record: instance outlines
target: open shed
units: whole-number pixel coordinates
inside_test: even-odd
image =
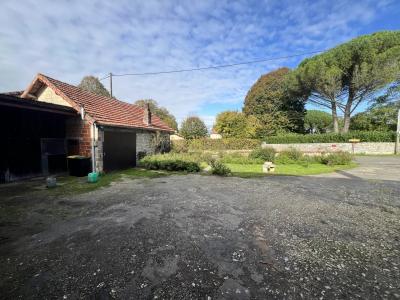
[[[15,96],[0,94],[0,134],[1,138],[0,157],[0,182],[6,182],[28,177],[44,174],[63,172],[67,171],[66,158],[69,152],[74,153],[73,144],[68,144],[66,132],[66,123],[68,119],[79,117],[72,108],[54,104],[24,99]]]

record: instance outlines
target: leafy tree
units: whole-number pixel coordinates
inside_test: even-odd
[[[304,121],[304,127],[307,132],[314,133],[325,133],[327,130],[332,124],[332,118],[330,114],[326,112],[318,110],[308,110],[306,113]]]
[[[153,113],[157,116],[163,121],[171,128],[177,131],[178,127],[175,117],[165,108],[160,106],[159,105],[155,100],[151,99],[144,99],[142,100],[138,100],[134,103],[139,106],[144,107],[149,103],[150,111]]]
[[[338,116],[338,110],[342,111],[344,116],[343,132],[348,132],[350,125],[351,115],[360,103],[374,99],[384,89],[398,78],[400,53],[400,31],[384,31],[369,35],[361,36],[316,56],[304,60],[290,77],[291,87],[307,97],[309,101],[327,108],[331,109],[334,128],[335,133],[339,131]]]
[[[100,81],[98,78],[90,75],[89,76],[85,76],[81,81],[78,87],[89,92],[99,95],[103,96],[110,97],[110,93],[108,91]]]
[[[400,101],[394,102],[374,105],[366,111],[357,114],[352,117],[351,129],[354,130],[377,131],[395,131],[397,126],[397,115],[400,108]]]
[[[216,122],[213,129],[224,137],[248,138],[252,138],[256,137],[257,131],[259,127],[259,122],[257,118],[253,116],[247,116],[243,113],[235,111],[226,111],[218,114],[216,118]]]
[[[182,121],[181,127],[179,132],[184,138],[189,139],[199,138],[206,137],[208,133],[207,128],[205,124],[199,117],[194,116],[186,118],[183,122]]]
[[[302,131],[303,127],[304,109],[304,101],[296,95],[288,88],[287,81],[289,72],[289,68],[281,68],[261,76],[251,88],[246,96],[244,104],[243,111],[246,115],[254,115],[260,122],[261,126],[258,131],[259,136],[274,134],[280,131]]]

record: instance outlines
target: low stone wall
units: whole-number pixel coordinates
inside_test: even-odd
[[[263,148],[267,147],[271,147],[275,149],[278,153],[282,151],[287,150],[290,148],[294,148],[302,152],[312,154],[330,153],[331,152],[344,151],[352,153],[353,152],[352,143],[310,143],[288,144],[267,144],[263,141],[262,146]],[[354,154],[394,154],[395,146],[395,142],[362,142],[354,144]]]

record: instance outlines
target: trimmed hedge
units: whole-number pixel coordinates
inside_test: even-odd
[[[154,170],[180,171],[195,172],[200,172],[200,167],[199,163],[187,157],[180,157],[175,155],[167,154],[160,154],[158,155],[147,156],[140,160],[140,166],[141,166],[147,169]]]
[[[362,142],[395,142],[396,132],[370,131],[352,131],[344,134],[338,133],[312,134],[303,135],[301,134],[286,134],[275,136],[268,137],[263,140],[268,144],[280,144],[303,143],[332,143],[349,142],[349,139],[358,139]]]
[[[210,151],[231,150],[252,150],[257,148],[261,146],[261,141],[256,139],[242,139],[236,138],[214,139],[206,139],[198,139],[186,140],[172,141],[172,149],[174,152],[197,151],[212,150]]]

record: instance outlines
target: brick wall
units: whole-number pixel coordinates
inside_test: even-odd
[[[90,157],[91,155],[92,140],[91,135],[91,126],[89,122],[85,120],[81,120],[81,119],[76,117],[67,119],[66,124],[66,135],[67,139],[71,139],[78,140],[78,154],[83,156]]]

